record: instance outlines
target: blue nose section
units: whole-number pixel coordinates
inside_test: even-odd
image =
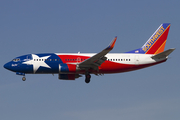
[[[7,68],[5,69],[11,70],[11,64],[10,63],[6,63],[4,66],[4,68]]]

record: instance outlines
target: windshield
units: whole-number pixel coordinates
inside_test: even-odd
[[[17,62],[21,60],[18,58],[11,60],[15,62]]]

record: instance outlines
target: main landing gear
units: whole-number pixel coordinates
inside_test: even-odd
[[[85,82],[88,83],[90,82],[91,75],[90,74],[86,74],[85,77]]]

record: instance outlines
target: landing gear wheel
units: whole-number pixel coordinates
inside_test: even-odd
[[[87,74],[85,80],[86,83],[89,83],[90,81],[91,75],[89,74]]]
[[[22,80],[25,81],[26,79],[26,77],[23,77]]]

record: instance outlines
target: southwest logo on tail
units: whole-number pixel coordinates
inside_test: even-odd
[[[151,54],[157,54],[163,52],[166,44],[168,34],[170,27],[170,23],[163,23],[165,24],[161,24],[159,27],[148,40],[141,48],[128,52],[131,53],[136,53]]]
[[[161,24],[160,26],[155,32],[149,39],[142,47],[142,49],[145,53],[146,54],[157,54],[163,52],[164,50],[167,39],[168,33],[170,28],[170,24],[168,23],[164,23],[166,24]]]
[[[159,27],[154,33],[142,47],[125,53],[108,53],[114,48],[117,37],[114,38],[107,48],[96,54],[90,53],[83,53],[85,54],[77,53],[72,54],[68,53],[51,53],[31,54],[20,56],[15,58],[11,61],[5,64],[3,67],[11,71],[16,72],[17,75],[23,75],[22,81],[26,81],[25,74],[59,74],[59,79],[64,80],[74,80],[77,78],[82,77],[82,75],[85,75],[85,83],[89,83],[91,78],[91,74],[100,75],[104,74],[117,73],[127,72],[140,69],[154,65],[164,62],[168,59],[168,55],[173,52],[176,48],[167,49],[169,50],[164,51],[170,26],[170,23],[162,23]]]

